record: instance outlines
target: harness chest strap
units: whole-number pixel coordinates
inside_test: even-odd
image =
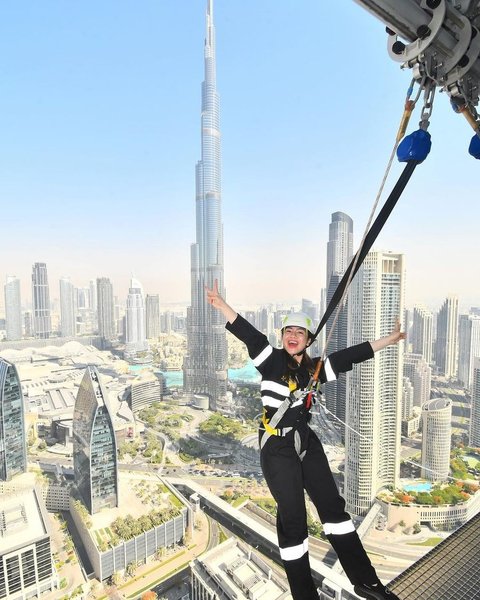
[[[295,428],[289,427],[278,429],[276,427],[292,403],[292,397],[287,397],[282,403],[270,420],[266,419],[266,413],[265,408],[262,417],[262,422],[265,429],[260,441],[260,450],[264,447],[268,439],[273,435],[284,436]],[[294,443],[296,452],[302,461],[307,451],[301,451],[301,438],[298,430],[295,430],[294,435]]]

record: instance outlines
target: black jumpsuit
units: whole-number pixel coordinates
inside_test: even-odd
[[[339,494],[322,446],[318,438],[308,425],[309,416],[304,400],[295,398],[277,426],[280,430],[293,427],[285,436],[271,435],[261,450],[261,464],[264,476],[277,505],[277,530],[280,553],[286,572],[294,600],[307,600],[318,599],[309,564],[307,520],[304,493],[305,489],[317,510],[326,535],[335,550],[347,576],[353,584],[378,582],[378,578],[356,532],[350,516],[345,510],[345,501]],[[285,350],[272,348],[265,336],[238,314],[233,323],[227,323],[226,328],[246,345],[252,361],[262,376],[261,387],[262,404],[268,421],[295,387],[299,390],[306,388],[310,379],[307,369],[301,364],[296,372],[295,383],[286,380],[288,355]],[[374,354],[370,343],[366,342],[329,355],[319,372],[322,383],[336,379],[339,373],[351,370],[354,364],[372,358]],[[306,452],[301,460],[294,443],[294,430],[299,432],[301,440],[301,453]],[[260,439],[265,431],[261,424]]]

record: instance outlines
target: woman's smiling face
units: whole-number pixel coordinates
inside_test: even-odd
[[[306,329],[302,327],[293,326],[289,326],[284,328],[282,338],[283,348],[292,356],[298,353],[303,351],[306,347],[308,342],[308,337]]]

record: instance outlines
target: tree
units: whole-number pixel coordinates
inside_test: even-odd
[[[136,561],[131,561],[131,562],[127,564],[125,572],[129,577],[133,577],[134,576],[137,569],[137,565]]]
[[[148,515],[142,515],[139,519],[139,524],[142,530],[142,531],[146,532],[152,528],[152,524],[151,520]]]
[[[110,584],[114,586],[118,586],[121,582],[122,581],[122,577],[120,573],[118,571],[114,571],[110,577]]]
[[[144,592],[141,597],[141,600],[156,600],[158,599],[158,595],[153,591],[151,590],[147,590],[149,591]]]

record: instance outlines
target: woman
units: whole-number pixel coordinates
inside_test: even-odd
[[[227,321],[226,328],[246,345],[250,356],[262,377],[261,393],[264,412],[259,434],[263,475],[277,504],[277,529],[280,553],[286,572],[292,595],[295,600],[319,600],[312,577],[309,563],[307,521],[304,492],[306,490],[317,510],[327,537],[335,550],[344,569],[359,596],[372,600],[400,600],[381,583],[361,543],[349,514],[345,512],[345,501],[339,494],[321,444],[314,432],[308,426],[310,405],[304,392],[319,359],[312,359],[305,353],[313,335],[311,319],[303,313],[291,313],[285,317],[282,326],[282,349],[274,349],[266,338],[223,300],[218,291],[216,280],[213,289],[207,289],[207,299],[211,306],[222,312]],[[351,370],[354,364],[372,358],[374,353],[405,338],[398,323],[393,332],[387,337],[371,342],[366,342],[329,355],[321,367],[319,379],[322,383],[336,379],[339,373]]]

